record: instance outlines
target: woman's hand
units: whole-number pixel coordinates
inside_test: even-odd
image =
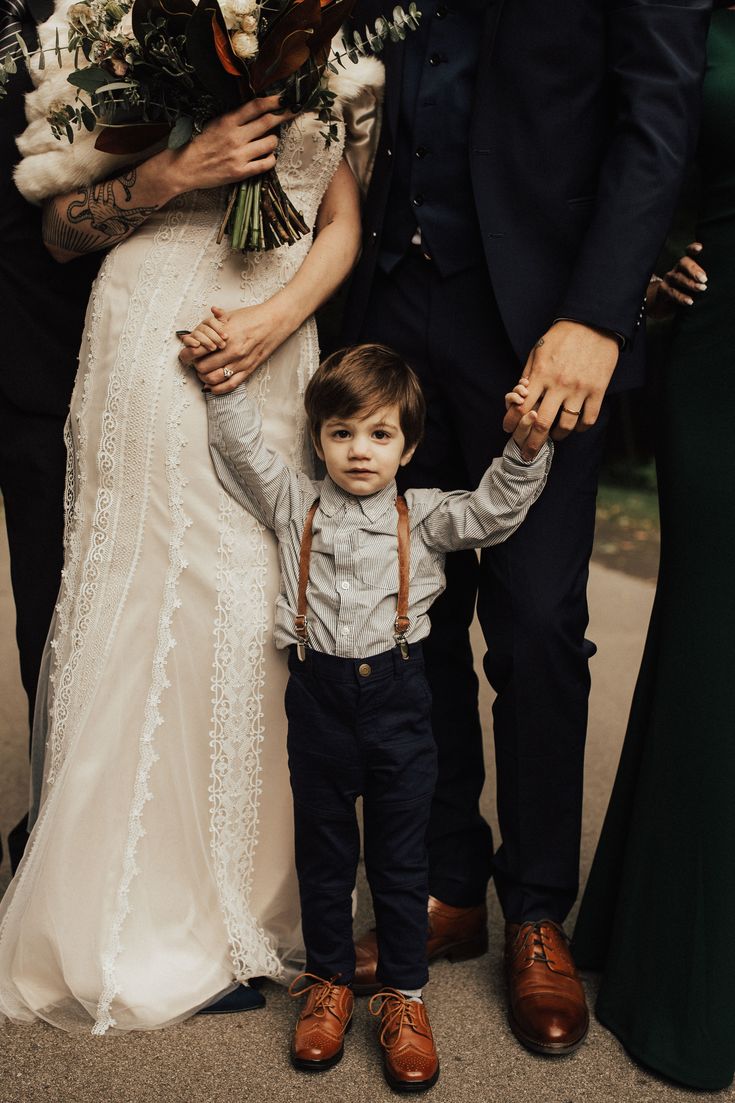
[[[295,117],[281,109],[278,95],[254,100],[209,122],[201,133],[177,151],[166,150],[162,155],[161,169],[170,189],[176,194],[182,194],[191,190],[211,188],[238,182],[274,168],[276,163],[275,153],[278,143],[276,128]]]
[[[686,253],[662,279],[653,278],[647,293],[647,309],[650,316],[656,319],[664,318],[671,314],[675,305],[693,306],[694,300],[691,293],[698,294],[707,290],[707,273],[697,262],[695,258],[701,254],[703,247],[700,242],[693,242],[687,248]]]
[[[212,316],[204,321],[190,334],[180,336],[184,347],[179,357],[182,364],[194,367],[202,384],[216,394],[226,393],[235,389],[269,358],[291,333],[292,329],[276,300],[272,299],[259,305],[240,308],[227,312],[216,306],[212,306]]]

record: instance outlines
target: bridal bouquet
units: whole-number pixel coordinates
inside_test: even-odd
[[[398,41],[418,25],[420,14],[412,1],[407,12],[396,6],[390,18],[377,18],[374,27],[344,34],[341,48],[332,52],[332,40],[351,12],[356,0],[81,0],[69,8],[67,41],[61,42],[57,31],[54,48],[30,55],[19,36],[18,43],[26,63],[44,68],[48,51],[63,65],[63,51],[73,55],[73,69],[67,80],[77,90],[75,102],[56,105],[47,118],[56,137],[71,142],[78,131],[103,126],[94,146],[104,152],[135,155],[167,137],[169,147],[179,148],[197,134],[211,118],[260,96],[279,94],[282,105],[293,112],[315,111],[324,125],[322,135],[327,146],[336,137],[335,96],[329,89],[328,74],[363,56],[381,51],[387,41]],[[234,249],[257,251],[295,242],[309,230],[285,193],[275,169],[237,185],[230,195],[221,233],[227,229]],[[11,54],[0,61],[0,90],[17,63]]]

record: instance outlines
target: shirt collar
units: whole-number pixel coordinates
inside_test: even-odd
[[[368,496],[357,496],[345,491],[340,487],[327,475],[321,485],[320,504],[320,511],[327,516],[331,516],[351,503],[356,503],[370,522],[374,523],[394,505],[396,499],[397,491],[395,480],[393,480],[379,492]]]

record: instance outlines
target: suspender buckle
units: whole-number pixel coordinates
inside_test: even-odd
[[[406,635],[410,627],[410,619],[406,616],[397,615],[394,624],[394,637],[396,644],[400,649],[403,660],[409,660],[410,656],[409,651],[409,646]]]
[[[304,662],[306,658],[306,647],[308,643],[308,636],[307,619],[306,615],[299,614],[294,617],[294,623],[295,633],[298,637],[297,648],[297,654],[300,661]]]

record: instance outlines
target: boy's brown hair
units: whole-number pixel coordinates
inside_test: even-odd
[[[386,406],[397,405],[399,409],[400,426],[404,435],[406,451],[418,444],[423,436],[426,411],[425,401],[417,376],[411,368],[395,351],[381,344],[370,343],[342,349],[329,356],[319,367],[307,386],[304,401],[313,441],[319,444],[321,427],[324,422],[333,418],[350,418],[362,410],[368,415]]]

